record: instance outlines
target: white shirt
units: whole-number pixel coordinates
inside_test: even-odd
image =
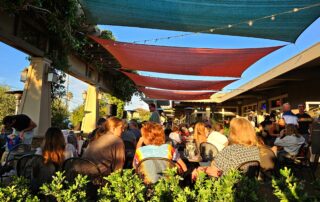
[[[176,132],[171,132],[169,136],[170,140],[171,139],[176,143],[181,143],[182,142],[181,137],[182,136],[178,133]]]
[[[286,111],[288,112],[284,112],[282,115],[283,120],[284,119],[286,124],[289,124],[298,125],[298,117],[290,111]]]
[[[219,152],[223,150],[222,149],[226,146],[225,145],[228,141],[227,137],[224,135],[216,131],[214,131],[210,133],[207,139],[207,142],[212,144],[217,147],[217,148]]]
[[[300,136],[298,137],[294,135],[286,135],[285,137],[281,138],[279,137],[275,139],[274,145],[283,147],[283,149],[287,152],[292,155],[297,155],[301,146],[301,145],[305,143],[305,141],[304,137]]]

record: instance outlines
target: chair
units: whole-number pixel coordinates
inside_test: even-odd
[[[156,157],[152,157],[150,158],[146,158],[144,159],[137,165],[136,172],[139,176],[142,180],[143,179],[146,184],[153,184],[157,182],[163,175],[163,172],[169,168],[173,168],[176,167],[176,164],[172,161],[168,159],[164,158]]]
[[[73,183],[78,174],[85,175],[87,176],[90,181],[86,187],[86,190],[88,198],[93,201],[97,201],[97,191],[102,184],[103,184],[102,179],[102,174],[98,166],[94,163],[86,159],[75,157],[77,158],[72,158],[65,160],[62,167],[65,172],[66,179],[67,181]]]
[[[212,144],[207,142],[204,142],[200,144],[200,154],[202,158],[202,161],[205,162],[211,162],[214,158],[219,152],[217,148]]]
[[[245,162],[238,166],[237,169],[238,170],[247,176],[251,178],[255,178],[258,177],[260,168],[260,162],[258,161],[249,161]]]
[[[9,152],[6,158],[5,164],[0,168],[1,180],[2,182],[3,177],[7,177],[10,175],[3,175],[16,167],[17,160],[22,156],[27,153],[31,151],[31,146],[27,144],[19,144],[15,146],[9,151]]]
[[[19,175],[25,177],[25,178],[30,180],[31,184],[31,189],[33,193],[37,193],[42,184],[51,182],[52,178],[52,177],[58,169],[57,166],[52,163],[49,162],[45,163],[43,156],[35,154],[30,154],[32,155],[26,155],[20,158],[17,164],[17,171]]]
[[[31,163],[30,163],[36,155],[32,154],[27,154],[23,156],[17,161],[16,170],[18,176],[26,176],[26,173],[24,172],[27,172],[26,167],[31,165]]]
[[[292,169],[296,176],[297,175],[304,172],[295,172],[298,170],[303,171],[301,170],[305,168],[309,170],[307,173],[309,173],[314,180],[315,178],[315,170],[313,165],[311,165],[309,157],[310,148],[310,144],[307,148],[305,145],[306,144],[302,144],[299,149],[299,151],[297,155],[293,156],[292,155],[284,156],[284,162],[282,162],[282,166],[287,166]]]
[[[89,180],[90,180],[95,184],[100,185],[102,176],[101,172],[98,166],[94,163],[86,159],[76,157],[74,158],[70,158],[66,160],[63,164],[62,168],[65,172],[66,180],[72,183],[77,176],[79,174],[83,175],[87,175]]]
[[[132,168],[132,164],[135,153],[135,146],[132,142],[128,141],[124,141],[125,147],[125,156],[126,154],[124,168]]]

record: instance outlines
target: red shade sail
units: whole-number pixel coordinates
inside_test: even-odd
[[[217,91],[236,80],[211,81],[188,80],[169,79],[161,78],[150,77],[148,76],[143,76],[136,74],[126,72],[122,72],[125,74],[138,86],[157,88],[173,90],[215,90]]]
[[[197,100],[210,99],[210,96],[214,94],[214,92],[204,92],[184,91],[175,91],[155,89],[149,89],[141,87],[140,90],[141,91],[149,98],[156,99],[175,100]]]
[[[163,46],[159,46],[145,45],[129,43],[117,42],[110,40],[102,39],[92,36],[91,38],[108,50],[121,64],[123,68],[127,69],[176,74],[192,75],[207,76],[217,76],[240,77],[243,72],[250,66],[258,60],[270,53],[284,46],[262,48],[234,49],[218,49],[196,48],[169,47]]]

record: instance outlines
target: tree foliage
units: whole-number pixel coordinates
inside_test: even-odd
[[[2,121],[5,116],[9,115],[13,115],[15,112],[15,99],[14,95],[8,94],[5,93],[8,91],[10,91],[10,88],[6,86],[0,86],[0,121]]]
[[[55,198],[57,202],[79,202],[83,201],[83,202],[87,201],[86,194],[86,187],[89,181],[86,176],[77,175],[77,176],[74,181],[75,182],[67,182],[66,180],[63,172],[56,172],[55,176],[53,176],[53,181],[49,184],[44,184],[40,187],[41,193],[47,196],[51,196]]]
[[[64,129],[68,127],[68,121],[69,113],[65,102],[61,99],[53,99],[51,105],[51,125],[59,128]]]
[[[137,108],[135,111],[138,113],[139,117],[138,117],[141,122],[146,121],[148,121],[150,117],[150,111],[146,110],[142,108]]]
[[[84,104],[81,104],[72,111],[70,119],[73,126],[75,127],[79,125],[81,123],[85,113],[84,112]]]

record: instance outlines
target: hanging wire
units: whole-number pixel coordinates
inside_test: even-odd
[[[163,37],[155,38],[150,39],[133,41],[132,43],[141,43],[145,44],[152,41],[157,42],[160,40],[168,40],[168,39],[184,37],[194,35],[201,33],[209,33],[207,32],[213,33],[218,30],[230,29],[231,28],[236,27],[240,25],[247,24],[252,27],[255,22],[267,19],[269,19],[273,21],[275,20],[277,16],[294,13],[304,10],[310,9],[315,7],[319,7],[320,5],[320,3],[315,3],[317,4],[314,4],[299,8],[295,8],[290,10],[265,16],[258,18],[244,21],[233,24],[224,25],[219,27],[213,27],[209,29],[196,32],[193,32],[176,35]]]

